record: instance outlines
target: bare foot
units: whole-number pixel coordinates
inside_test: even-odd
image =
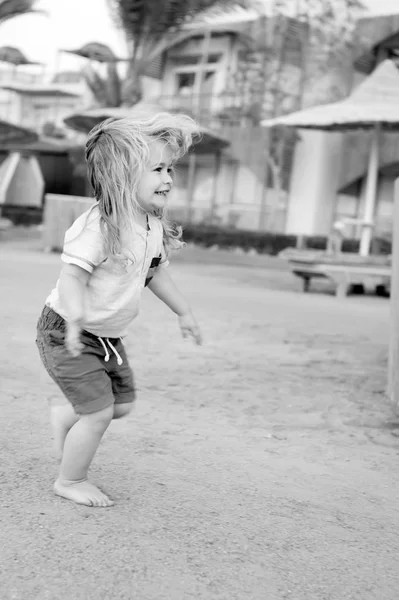
[[[100,490],[94,485],[90,483],[86,480],[78,482],[70,482],[57,480],[54,485],[54,490],[57,495],[73,501],[76,503],[96,507],[109,507],[115,503],[110,499]]]

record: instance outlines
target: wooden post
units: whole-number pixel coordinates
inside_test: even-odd
[[[188,169],[187,192],[186,219],[187,223],[191,223],[193,215],[193,209],[194,197],[195,185],[196,163],[196,153],[192,150],[188,155]]]
[[[263,184],[261,193],[258,228],[260,232],[265,230],[266,224],[267,200],[268,191],[269,175],[269,159],[271,136],[271,132],[269,128],[266,133],[265,145],[264,150],[265,162]]]
[[[399,407],[399,179],[397,179],[395,184],[394,199],[394,212],[393,221],[392,244],[391,286],[390,303],[389,351],[388,366],[388,389],[387,391],[390,402],[395,410]]]
[[[235,204],[236,194],[236,189],[239,171],[240,169],[240,162],[237,160],[233,160],[231,164],[232,171],[231,186],[230,192],[229,201],[230,206],[233,206]]]
[[[213,176],[212,188],[212,192],[210,206],[210,218],[212,225],[216,216],[217,200],[218,185],[221,163],[221,151],[217,150],[215,153],[214,171]]]
[[[198,118],[201,114],[201,100],[202,90],[206,67],[208,63],[210,46],[212,35],[211,29],[210,28],[205,31],[204,35],[200,61],[198,65],[198,69],[195,78],[194,92],[193,103],[194,113]]]
[[[369,256],[371,242],[373,231],[373,226],[376,202],[379,166],[379,149],[381,124],[376,124],[373,133],[371,144],[368,167],[366,190],[364,214],[360,245],[360,256]]]

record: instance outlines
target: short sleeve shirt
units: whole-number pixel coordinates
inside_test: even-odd
[[[124,235],[121,254],[115,255],[108,255],[105,249],[104,240],[100,225],[100,213],[96,204],[78,218],[66,233],[61,258],[64,263],[77,265],[91,274],[86,290],[84,329],[101,337],[121,337],[126,334],[128,326],[138,314],[141,295],[144,288],[151,280],[157,269],[168,264],[163,244],[163,229],[161,221],[149,214],[147,230],[137,224],[130,235]],[[67,318],[59,293],[59,281],[46,300],[46,304],[63,317]]]

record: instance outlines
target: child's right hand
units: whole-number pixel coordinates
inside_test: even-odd
[[[79,322],[75,321],[71,322],[68,322],[67,325],[65,341],[66,347],[69,352],[72,356],[76,357],[80,355],[83,348],[83,345],[80,339],[81,326]]]
[[[179,323],[182,334],[184,338],[192,337],[197,345],[202,345],[202,337],[201,332],[198,326],[194,317],[191,312],[179,316]]]

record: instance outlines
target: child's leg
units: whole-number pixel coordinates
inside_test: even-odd
[[[51,425],[55,451],[57,458],[61,461],[65,439],[67,434],[73,425],[79,420],[79,416],[75,412],[74,408],[66,398],[62,397],[60,398],[54,398],[51,400],[50,415]]]
[[[92,434],[95,428],[99,434],[104,429],[110,415],[95,413],[96,417],[89,415],[80,418],[75,412],[71,404],[67,401],[57,400],[53,404],[51,410],[52,428],[57,451],[62,463],[60,474],[55,486],[55,490],[57,494],[72,500],[76,502],[96,506],[109,506],[114,504],[106,495],[93,485],[86,481],[79,481],[85,479],[89,467],[102,436],[97,441],[96,436],[89,436],[85,442],[85,454],[81,452],[81,448],[76,443],[76,438],[81,439],[80,429],[89,426]],[[117,419],[129,415],[133,403],[114,404],[112,415],[112,419]],[[68,440],[68,446],[64,456],[64,449],[66,437],[73,427],[73,435]],[[83,427],[74,429],[75,424],[83,418]],[[75,455],[76,451],[79,455],[80,463],[77,463]],[[98,421],[103,421],[103,425],[99,425]],[[94,421],[98,424],[93,429]],[[79,467],[82,471],[78,472]]]
[[[60,460],[62,459],[64,444],[66,436],[71,428],[79,419],[72,405],[65,398],[61,397],[61,398],[52,399],[51,403],[50,414],[52,432],[56,457]],[[114,407],[113,419],[118,419],[128,415],[131,411],[133,404],[131,403],[115,404]]]
[[[87,473],[102,438],[113,416],[113,405],[95,413],[81,415],[78,420],[71,428],[67,434],[65,440],[59,476],[54,486],[55,492],[59,495],[77,503],[103,507],[110,506],[114,503],[95,486],[87,481]]]
[[[133,402],[128,402],[130,403],[116,403],[114,406],[114,410],[113,419],[118,419],[129,415],[133,407]]]
[[[105,362],[104,345],[94,335],[82,331],[81,338],[83,349],[80,357],[74,357],[67,352],[64,342],[65,324],[64,320],[50,309],[45,308],[38,324],[37,346],[45,368],[66,396],[68,403],[53,404],[51,411],[53,432],[58,452],[63,454],[59,476],[54,486],[57,494],[81,504],[92,506],[109,506],[114,503],[95,486],[86,481],[88,470],[102,437],[112,418],[119,418],[128,414],[135,397],[133,376],[121,340],[107,340],[113,352],[109,361]]]

